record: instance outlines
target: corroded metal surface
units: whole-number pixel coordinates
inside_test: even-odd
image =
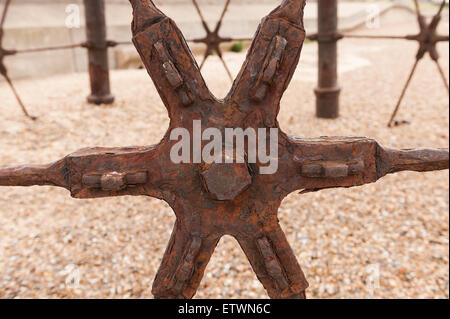
[[[322,118],[333,119],[339,117],[339,97],[341,89],[338,84],[337,79],[338,78],[337,71],[337,38],[328,35],[333,34],[337,31],[338,23],[338,4],[337,0],[318,0],[318,34],[317,38],[319,47],[319,60],[318,65],[319,69],[318,76],[318,85],[315,90],[316,98],[316,113],[317,117]]]
[[[94,1],[90,0],[84,0],[86,23],[86,32],[88,47],[88,53],[91,94],[87,99],[89,103],[96,104],[112,104],[114,101],[114,96],[111,94],[110,87],[108,57],[108,43],[106,35],[105,5],[104,0],[98,0]]]
[[[177,217],[172,236],[153,285],[153,294],[158,298],[192,298],[196,292],[215,247],[222,236],[230,235],[236,238],[249,260],[258,278],[272,298],[305,298],[308,285],[303,272],[278,222],[278,208],[285,197],[294,191],[311,192],[329,188],[358,186],[374,182],[387,174],[405,170],[422,171],[449,169],[449,149],[393,150],[381,147],[376,141],[365,138],[338,138],[326,137],[311,139],[290,137],[280,131],[278,138],[278,170],[272,175],[259,174],[264,163],[251,164],[245,157],[242,164],[237,157],[231,164],[207,164],[198,159],[190,163],[175,164],[171,159],[170,152],[177,142],[170,139],[170,132],[178,127],[190,131],[191,143],[195,143],[194,121],[201,121],[202,127],[216,128],[222,131],[226,128],[279,129],[277,118],[281,99],[297,66],[305,36],[303,21],[304,0],[286,0],[262,21],[244,64],[225,100],[218,100],[211,94],[202,77],[198,66],[177,26],[148,0],[130,0],[134,8],[133,41],[169,113],[170,127],[166,135],[158,145],[147,147],[121,148],[93,148],[82,150],[50,165],[13,167],[0,170],[0,185],[11,186],[52,185],[68,189],[73,197],[78,199],[131,195],[151,196],[166,201],[173,209]]]

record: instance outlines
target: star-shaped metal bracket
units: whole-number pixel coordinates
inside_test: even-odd
[[[212,254],[221,237],[227,234],[237,239],[258,278],[272,298],[304,298],[308,283],[277,219],[278,209],[285,196],[296,191],[309,192],[329,188],[358,186],[376,181],[387,174],[405,170],[422,171],[449,169],[449,149],[393,150],[382,147],[373,139],[348,137],[340,138],[325,137],[314,139],[290,137],[280,130],[277,138],[278,152],[278,170],[271,175],[260,173],[267,163],[251,163],[235,154],[233,163],[208,163],[194,157],[191,163],[174,164],[170,155],[178,142],[170,139],[172,129],[183,128],[190,132],[191,143],[197,143],[193,121],[200,121],[203,128],[216,128],[223,132],[227,128],[279,129],[277,118],[281,99],[297,66],[305,36],[303,21],[304,0],[285,0],[262,21],[244,64],[225,100],[216,99],[205,84],[197,64],[176,24],[166,16],[149,0],[130,0],[134,10],[133,41],[169,113],[171,127],[158,145],[148,147],[83,149],[51,165],[11,167],[0,170],[0,185],[11,186],[52,185],[68,189],[73,197],[81,199],[131,195],[151,196],[166,201],[175,212],[176,221],[170,241],[153,285],[153,295],[158,298],[192,298],[196,292]],[[269,144],[270,137],[264,137],[258,142]]]
[[[426,22],[426,18],[422,15],[419,7],[418,0],[414,0],[420,32],[416,35],[407,36],[406,39],[420,42],[419,43],[419,48],[416,57],[416,61],[413,66],[409,76],[395,108],[388,125],[398,124],[400,122],[395,122],[395,119],[407,90],[420,60],[428,53],[431,59],[436,63],[439,73],[448,92],[449,92],[449,85],[439,61],[439,54],[437,50],[437,44],[440,42],[449,42],[449,36],[440,35],[436,32],[442,17],[442,12],[446,4],[446,0],[443,0],[436,14],[434,15],[429,23]]]
[[[233,81],[233,76],[228,66],[223,57],[223,53],[220,45],[223,43],[228,43],[234,41],[242,41],[253,40],[251,39],[243,38],[237,39],[239,38],[223,37],[220,34],[220,30],[222,26],[224,18],[226,14],[230,4],[231,0],[226,0],[226,2],[220,17],[215,27],[212,32],[206,21],[198,3],[197,0],[192,0],[194,6],[201,20],[204,29],[206,33],[205,37],[191,40],[190,42],[199,43],[203,43],[206,47],[203,59],[200,65],[200,69],[201,71],[207,59],[212,55],[217,54],[223,65],[231,81]]]
[[[438,27],[440,22],[441,22],[443,10],[446,4],[446,0],[442,0],[442,1],[436,13],[428,23],[427,19],[421,12],[418,0],[414,0],[415,10],[420,30],[418,34],[403,36],[387,36],[356,35],[344,34],[343,37],[348,38],[388,39],[396,39],[416,41],[420,44],[416,56],[416,60],[411,70],[408,78],[403,88],[388,125],[390,127],[404,123],[406,121],[395,121],[402,102],[419,63],[424,57],[428,53],[430,57],[436,64],[440,75],[448,92],[449,90],[449,85],[439,61],[439,54],[437,48],[437,44],[440,42],[449,42],[449,35],[438,35]]]

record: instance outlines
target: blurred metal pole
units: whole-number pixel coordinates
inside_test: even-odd
[[[341,89],[337,82],[337,42],[340,38],[339,34],[337,30],[338,24],[338,9],[337,0],[318,0],[318,30],[319,60],[319,69],[318,86],[315,90],[316,96],[316,113],[317,117],[331,119],[339,117],[339,97]]]
[[[111,94],[110,85],[108,59],[108,43],[106,39],[105,5],[103,0],[84,0],[86,23],[86,31],[88,46],[89,71],[91,90],[91,94],[87,99],[89,103],[96,104],[110,104],[114,102],[114,96]]]

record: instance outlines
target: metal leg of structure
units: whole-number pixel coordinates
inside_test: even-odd
[[[96,104],[110,104],[114,102],[114,97],[111,93],[110,86],[108,58],[107,52],[108,48],[108,43],[106,37],[105,5],[103,0],[84,0],[86,21],[86,30],[88,45],[89,70],[91,90],[91,95],[87,98],[89,103]]]
[[[318,0],[318,33],[319,57],[319,69],[318,86],[315,90],[316,98],[316,111],[317,117],[322,118],[333,119],[339,117],[339,97],[341,89],[337,82],[337,42],[339,38],[337,31],[338,24],[337,5],[337,0]]]

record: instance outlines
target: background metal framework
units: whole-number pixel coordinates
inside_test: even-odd
[[[114,102],[114,97],[110,91],[110,87],[108,61],[107,51],[108,47],[116,46],[123,43],[106,40],[106,24],[104,11],[105,7],[104,0],[84,0],[86,23],[86,36],[87,40],[85,42],[67,45],[41,47],[37,48],[20,50],[12,49],[4,49],[3,44],[4,26],[6,19],[12,0],[5,0],[5,4],[3,10],[0,22],[0,74],[5,78],[16,98],[24,114],[35,121],[36,117],[30,115],[27,110],[19,94],[15,88],[8,74],[8,69],[4,62],[6,56],[36,52],[52,51],[78,48],[86,48],[88,51],[91,94],[88,98],[88,103],[101,104],[110,104]]]
[[[388,124],[389,127],[403,123],[395,120],[397,114],[409,85],[419,62],[428,53],[430,57],[436,64],[440,75],[448,92],[449,86],[442,68],[439,62],[439,55],[436,45],[440,42],[449,41],[449,35],[440,35],[437,30],[442,18],[442,13],[446,4],[446,0],[443,0],[434,16],[427,23],[427,18],[422,14],[419,5],[418,0],[413,0],[418,23],[420,30],[418,34],[401,36],[379,35],[356,35],[340,32],[338,31],[337,18],[337,0],[318,0],[318,6],[319,26],[318,33],[309,36],[309,39],[318,41],[319,47],[319,84],[316,90],[317,100],[316,108],[318,117],[325,118],[335,118],[339,116],[339,96],[340,88],[338,84],[337,67],[337,42],[342,39],[346,38],[363,39],[377,39],[406,40],[418,42],[419,46],[416,56],[416,61],[405,84]]]
[[[79,151],[49,165],[12,167],[0,169],[0,186],[17,186],[50,185],[68,189],[73,197],[81,199],[131,195],[154,197],[165,201],[172,207],[177,218],[171,238],[153,285],[153,295],[158,298],[192,298],[198,289],[208,263],[221,237],[227,234],[235,237],[249,260],[254,271],[271,298],[306,298],[307,280],[280,226],[277,216],[280,203],[289,194],[300,190],[302,194],[332,188],[359,186],[374,182],[388,174],[409,170],[422,172],[449,169],[449,149],[394,150],[382,147],[373,139],[348,137],[311,139],[291,137],[280,131],[277,118],[283,93],[288,86],[299,60],[305,35],[303,23],[303,10],[306,0],[285,0],[262,21],[245,62],[227,97],[223,100],[216,99],[208,88],[181,32],[174,22],[147,0],[130,0],[134,8],[133,41],[168,111],[171,126],[160,144],[148,147],[114,148],[92,148]],[[243,154],[222,144],[226,162],[205,161],[194,154],[189,163],[174,164],[170,154],[178,142],[170,139],[172,129],[183,128],[188,131],[190,142],[195,144],[196,120],[206,127],[224,132],[226,128],[277,129],[278,170],[272,175],[261,173],[265,165],[255,160],[249,161],[250,154]],[[271,136],[258,136],[259,143],[270,143]]]
[[[344,38],[385,39],[418,41],[419,47],[414,64],[396,105],[388,125],[391,126],[403,123],[395,120],[406,92],[420,60],[428,53],[437,66],[439,73],[443,80],[448,93],[449,86],[443,70],[439,63],[439,55],[437,51],[436,44],[443,41],[449,41],[449,35],[438,35],[437,30],[446,1],[443,0],[436,13],[428,24],[419,7],[418,0],[413,0],[420,30],[417,35],[391,36],[354,35],[338,31],[337,0],[318,0],[318,33],[308,36],[309,39],[318,41],[319,49],[319,72],[318,85],[315,90],[316,98],[316,115],[321,118],[337,118],[339,114],[339,97],[341,89],[338,83],[337,60],[337,42]],[[115,97],[111,94],[110,85],[107,50],[111,47],[124,44],[132,44],[128,41],[120,42],[107,40],[106,34],[105,9],[104,0],[84,0],[86,20],[86,41],[78,44],[55,46],[21,50],[5,49],[2,44],[4,32],[4,26],[8,10],[12,0],[5,0],[5,4],[0,21],[0,73],[6,80],[17,100],[24,114],[31,119],[37,119],[29,114],[9,75],[7,66],[4,62],[4,58],[11,55],[47,51],[70,49],[79,47],[88,49],[91,94],[88,98],[88,103],[101,104],[108,104],[113,103]],[[189,40],[187,42],[202,43],[207,46],[200,66],[201,70],[209,56],[216,53],[221,61],[230,79],[234,79],[224,59],[220,45],[227,42],[252,40],[247,38],[233,38],[220,36],[220,30],[231,1],[226,0],[224,7],[215,28],[211,30],[206,21],[197,0],[192,0],[206,33],[206,37]]]
[[[224,38],[220,36],[220,30],[223,23],[223,20],[226,14],[231,1],[232,0],[226,0],[223,10],[219,19],[215,27],[212,31],[208,25],[198,4],[197,0],[192,0],[196,10],[200,18],[204,29],[206,33],[206,37],[191,40],[191,42],[198,43],[202,43],[206,45],[206,48],[203,59],[200,65],[200,69],[201,71],[208,57],[214,54],[217,54],[223,65],[231,81],[233,81],[233,76],[228,66],[223,58],[223,54],[220,45],[224,43],[236,41],[249,41],[253,38],[234,38],[228,37]]]
[[[31,119],[35,121],[36,117],[30,115],[13,82],[8,74],[8,69],[3,58],[13,55],[37,52],[52,51],[79,48],[86,48],[88,51],[91,94],[87,98],[88,102],[94,104],[110,104],[114,102],[114,95],[111,93],[109,75],[108,57],[107,52],[108,48],[120,45],[127,45],[133,43],[129,41],[115,41],[107,39],[105,15],[105,5],[104,0],[84,0],[86,24],[86,41],[81,43],[66,45],[42,47],[36,48],[19,50],[13,49],[4,49],[3,44],[4,26],[12,0],[5,0],[5,4],[1,14],[0,27],[0,75],[4,77],[11,89],[24,114]],[[206,37],[188,40],[190,42],[206,44],[204,58],[201,64],[201,69],[210,55],[217,54],[221,61],[230,79],[230,81],[233,77],[229,68],[224,60],[220,45],[227,42],[252,40],[249,38],[225,38],[220,36],[220,29],[231,0],[227,0],[219,19],[215,27],[212,31],[205,20],[197,0],[192,0],[194,6],[200,18],[206,33]]]

